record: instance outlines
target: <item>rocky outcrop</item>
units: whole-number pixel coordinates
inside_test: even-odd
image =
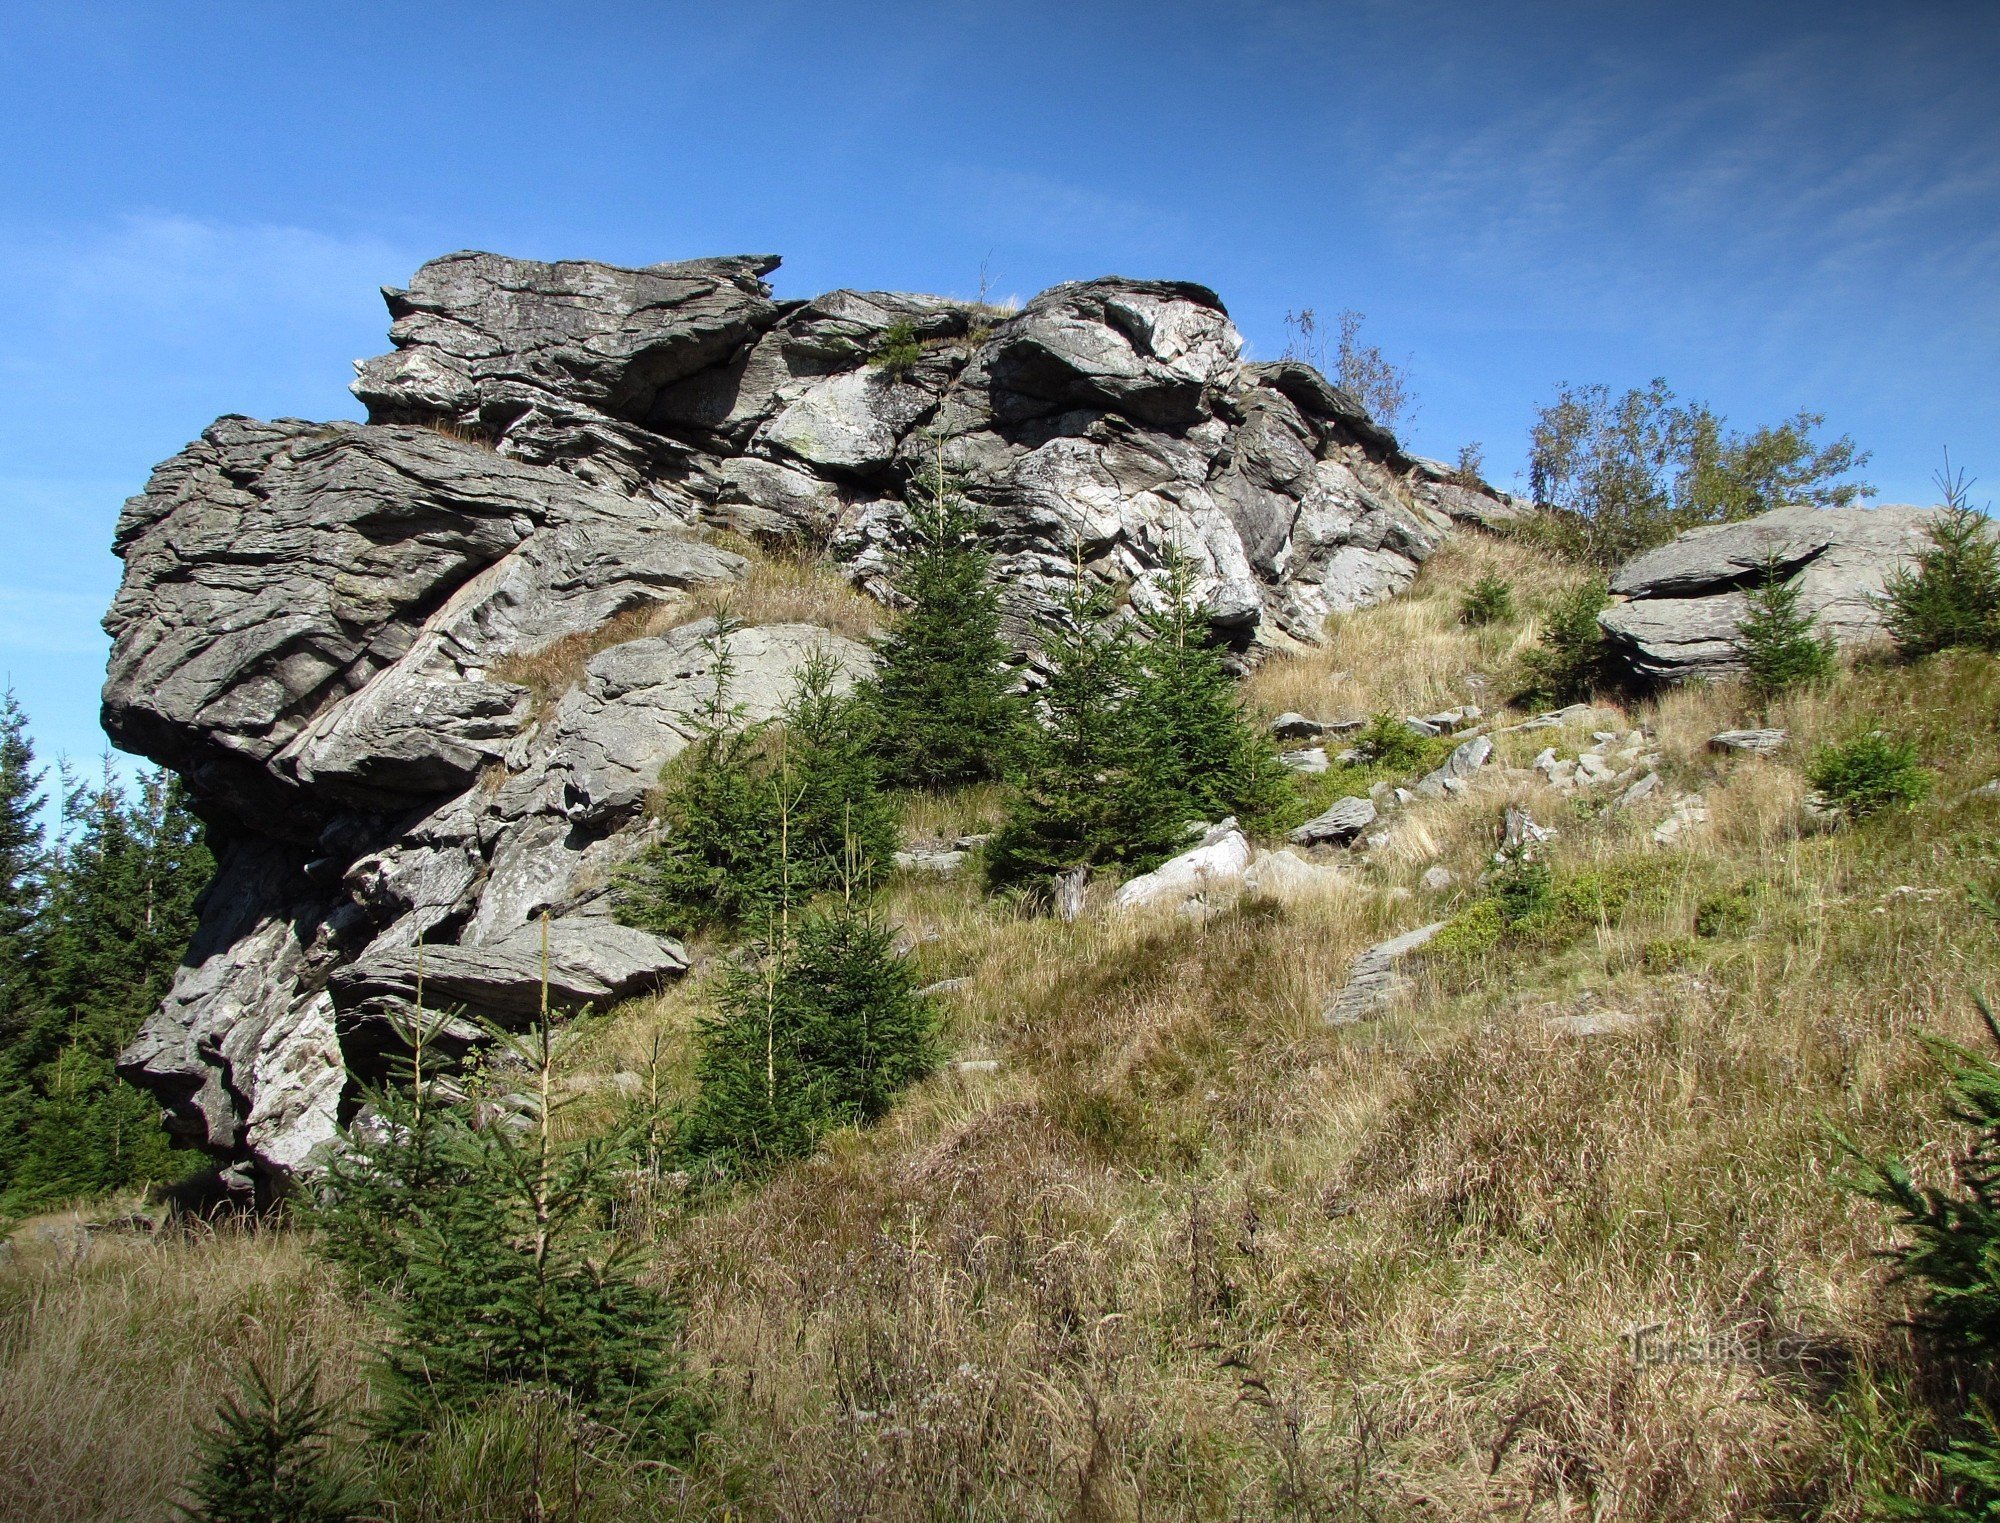
[[[1745,595],[1773,571],[1800,590],[1800,606],[1842,647],[1856,647],[1878,638],[1884,630],[1878,601],[1886,578],[1926,544],[1925,532],[1938,510],[1906,506],[1869,508],[1783,508],[1737,523],[1699,527],[1631,560],[1614,574],[1609,585],[1616,601],[1599,616],[1612,654],[1635,678],[1671,681],[1740,674],[1736,635],[1747,609]]]
[[[1170,555],[1192,563],[1208,607],[1243,652],[1317,638],[1325,615],[1399,590],[1453,522],[1509,508],[1406,454],[1351,398],[1300,363],[1244,364],[1239,337],[1215,294],[1187,283],[1108,279],[1056,287],[1013,313],[922,295],[847,291],[781,302],[764,282],[776,259],[749,255],[629,269],[462,253],[431,262],[388,298],[393,352],[357,366],[367,424],[221,418],[127,503],[115,539],[126,573],[105,625],[114,639],[103,716],[114,743],[180,771],[214,832],[221,864],[185,967],[121,1065],[162,1097],[176,1132],[241,1165],[279,1175],[307,1166],[391,1044],[389,1017],[424,996],[493,1020],[521,1020],[539,1003],[545,916],[551,998],[564,1009],[602,1005],[654,987],[686,966],[681,948],[611,919],[611,876],[656,830],[644,803],[664,764],[686,746],[727,662],[730,700],[749,721],[777,713],[815,652],[850,682],[869,660],[855,643],[808,624],[721,629],[699,615],[702,592],[741,579],[748,563],[711,539],[714,528],[821,548],[859,585],[881,594],[903,534],[905,490],[928,467],[955,472],[986,520],[1011,626],[1028,656],[1038,618],[1077,565],[1146,605]]]

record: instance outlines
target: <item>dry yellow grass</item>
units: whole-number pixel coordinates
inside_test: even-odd
[[[1242,903],[1206,921],[1025,918],[961,880],[897,879],[884,898],[927,978],[968,977],[952,997],[952,1049],[998,1067],[940,1072],[876,1129],[845,1133],[759,1191],[659,1226],[658,1273],[689,1306],[688,1353],[715,1400],[715,1427],[673,1504],[693,1515],[797,1519],[1860,1519],[1871,1486],[1907,1467],[1926,1427],[1880,1262],[1882,1217],[1838,1188],[1829,1123],[1940,1178],[1951,1137],[1919,1031],[1972,1037],[1971,987],[2000,988],[2000,931],[1969,908],[1958,885],[2000,869],[2000,802],[1971,795],[2000,769],[2000,674],[1969,658],[1909,673],[1869,668],[1764,715],[1730,687],[1676,693],[1616,719],[1651,730],[1673,784],[1703,791],[1712,819],[1669,851],[1649,840],[1656,813],[1566,797],[1497,763],[1464,798],[1411,807],[1353,894]],[[195,1326],[265,1276],[322,1305],[283,1239],[136,1250],[129,1267],[37,1300],[41,1270],[6,1269],[6,1439],[47,1443],[23,1401],[87,1414],[54,1483],[71,1487],[124,1417],[94,1394],[106,1374],[180,1367],[152,1329]],[[1468,672],[1502,679],[1527,627],[1469,631],[1455,621],[1462,586],[1521,553],[1465,538],[1432,563],[1412,600],[1338,620],[1328,648],[1259,672],[1251,687],[1267,707],[1408,711],[1464,700]],[[1561,831],[1549,854],[1559,881],[1630,884],[1616,906],[1536,940],[1432,957],[1407,1003],[1381,1021],[1337,1030],[1319,1017],[1354,953],[1378,938],[1466,908],[1510,801]],[[1874,722],[1913,736],[1940,774],[1934,800],[1906,815],[1829,833],[1803,827],[1799,757],[1816,742]],[[701,980],[593,1023],[571,1058],[582,1077],[661,1066],[667,1085],[685,1085]],[[1796,747],[1774,759],[1716,756],[1705,744],[1715,730],[1765,716],[1792,729]],[[1639,1366],[1627,1335],[1656,1322],[1662,1337],[1715,1340],[1723,1358]],[[907,823],[943,837],[989,817],[980,799],[918,801]],[[164,1435],[144,1443],[124,1486],[157,1497],[180,1451]],[[145,1308],[134,1351],[88,1341],[119,1295]],[[1627,1032],[1580,1039],[1546,1023],[1580,1009],[1637,1016]],[[286,1324],[350,1361],[354,1332],[311,1310]],[[1501,763],[1589,741],[1586,733],[1507,736]],[[1356,674],[1330,705],[1300,701],[1340,669]],[[1458,878],[1441,896],[1415,887],[1437,862]],[[214,1385],[189,1383],[183,1420]]]
[[[1324,646],[1274,656],[1245,681],[1245,700],[1267,714],[1293,711],[1321,719],[1430,712],[1474,702],[1489,708],[1504,700],[1512,667],[1540,636],[1533,605],[1584,579],[1579,571],[1528,547],[1482,535],[1462,534],[1451,537],[1421,570],[1406,593],[1381,606],[1329,618]],[[1475,580],[1489,573],[1511,582],[1524,617],[1474,630],[1460,622],[1460,599]]]
[[[765,550],[734,536],[723,535],[729,548],[745,555],[750,567],[742,581],[716,584],[686,596],[642,605],[617,615],[596,630],[566,636],[534,652],[508,657],[494,664],[493,677],[530,688],[538,714],[581,680],[590,658],[615,645],[658,634],[709,617],[729,617],[745,624],[812,623],[865,643],[883,628],[887,612],[824,563],[780,551]]]
[[[253,1359],[275,1373],[289,1360],[321,1356],[326,1389],[339,1392],[357,1383],[359,1355],[351,1313],[292,1233],[202,1229],[157,1240],[83,1235],[66,1227],[50,1242],[30,1231],[17,1237],[18,1252],[0,1274],[0,1515],[20,1523],[78,1523],[85,1519],[168,1519],[177,1490],[194,1464],[196,1422],[205,1421]]]

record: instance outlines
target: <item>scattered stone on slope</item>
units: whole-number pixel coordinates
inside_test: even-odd
[[[1501,851],[1508,854],[1531,853],[1533,848],[1556,837],[1557,831],[1539,824],[1527,810],[1509,804],[1504,811]]]
[[[1348,872],[1338,865],[1309,862],[1288,850],[1281,849],[1259,854],[1244,873],[1242,883],[1245,890],[1278,898],[1291,898],[1314,893],[1349,890],[1355,886]]]
[[[1780,749],[1787,743],[1788,733],[1785,729],[1766,728],[1723,731],[1711,737],[1708,744],[1711,749],[1759,754],[1770,754]]]
[[[1426,870],[1420,880],[1420,887],[1427,893],[1441,893],[1451,890],[1456,879],[1450,869],[1442,865],[1435,865]]]
[[[1197,846],[1172,858],[1154,870],[1125,882],[1113,897],[1113,908],[1119,912],[1168,905],[1181,906],[1239,885],[1251,862],[1252,850],[1248,839],[1231,817],[1206,830]]]
[[[1325,1009],[1324,1020],[1333,1025],[1349,1025],[1381,1015],[1407,991],[1410,982],[1399,970],[1401,962],[1444,929],[1446,922],[1438,921],[1377,944],[1360,954],[1350,966],[1347,982]]]
[[[1280,741],[1317,739],[1326,732],[1326,726],[1321,722],[1289,711],[1271,720],[1270,729],[1273,738]]]
[[[1613,575],[1609,587],[1617,600],[1599,616],[1611,654],[1636,677],[1671,681],[1738,674],[1743,669],[1735,638],[1747,609],[1746,592],[1760,584],[1770,566],[1800,591],[1800,608],[1842,647],[1856,647],[1882,635],[1880,597],[1885,579],[1922,547],[1939,510],[1905,506],[1870,508],[1784,507],[1741,522],[1698,527],[1628,562]]]
[[[1280,758],[1282,764],[1292,771],[1307,775],[1322,774],[1329,769],[1329,759],[1324,747],[1311,747],[1281,753]]]
[[[960,870],[970,855],[967,851],[936,846],[920,846],[894,853],[893,864],[899,870],[950,876]]]
[[[1351,841],[1377,820],[1378,810],[1372,799],[1349,796],[1340,799],[1320,815],[1291,831],[1288,838],[1292,843],[1302,845],[1343,844]]]
[[[1696,826],[1706,823],[1710,816],[1702,794],[1690,793],[1674,800],[1666,817],[1652,832],[1652,840],[1659,845],[1670,845]]]
[[[1642,1030],[1651,1022],[1648,1017],[1637,1013],[1613,1010],[1595,1010],[1582,1013],[1557,1016],[1543,1020],[1544,1029],[1553,1036],[1584,1039],[1627,1034]]]
[[[1487,736],[1477,736],[1458,745],[1443,765],[1427,775],[1415,785],[1414,791],[1422,797],[1440,798],[1463,789],[1469,779],[1488,763],[1493,753],[1493,742]]]

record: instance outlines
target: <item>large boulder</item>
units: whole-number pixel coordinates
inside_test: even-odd
[[[868,652],[830,630],[784,621],[720,629],[701,607],[749,569],[712,531],[822,550],[858,586],[886,596],[912,484],[942,463],[981,513],[1018,656],[1033,661],[1042,619],[1077,570],[1150,607],[1177,556],[1193,566],[1206,608],[1244,657],[1318,639],[1327,615],[1393,594],[1458,520],[1505,513],[1505,503],[1407,455],[1353,398],[1301,363],[1244,364],[1239,337],[1215,293],[1191,284],[1111,278],[1056,287],[1015,312],[906,292],[837,291],[805,302],[774,300],[766,255],[627,268],[460,252],[427,264],[389,300],[393,352],[358,365],[367,424],[221,418],[127,502],[115,539],[126,573],[105,624],[113,639],[103,718],[114,743],[179,771],[215,832],[221,866],[185,967],[120,1064],[161,1098],[175,1131],[241,1167],[280,1177],[312,1166],[363,1081],[383,1074],[422,961],[429,998],[502,1022],[539,1008],[541,924],[547,920],[551,1000],[568,1011],[651,990],[686,966],[680,947],[615,922],[610,885],[659,830],[645,799],[712,709],[724,657],[730,707],[748,723],[778,714],[808,661],[826,660],[843,686],[868,668]],[[1232,845],[1196,877],[1241,875]]]
[[[1886,579],[1923,547],[1938,510],[1908,505],[1868,508],[1783,508],[1740,522],[1699,527],[1629,561],[1614,574],[1609,585],[1616,601],[1599,616],[1613,655],[1634,677],[1670,681],[1733,675],[1742,671],[1735,638],[1747,610],[1746,593],[1773,573],[1799,590],[1800,604],[1841,647],[1858,647],[1882,636],[1880,597]]]

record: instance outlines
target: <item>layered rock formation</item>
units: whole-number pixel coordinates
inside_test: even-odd
[[[1613,575],[1609,587],[1617,601],[1599,616],[1614,657],[1635,677],[1666,681],[1734,676],[1743,670],[1735,638],[1747,610],[1746,593],[1774,574],[1799,589],[1799,603],[1841,647],[1859,647],[1883,635],[1880,600],[1885,580],[1927,543],[1926,532],[1939,510],[1908,506],[1826,509],[1800,506],[1779,509],[1740,522],[1699,527],[1631,560]]]
[[[1352,399],[1303,364],[1249,364],[1220,301],[1198,285],[1113,279],[1057,287],[1014,314],[928,296],[847,292],[781,303],[762,281],[777,261],[751,255],[629,270],[579,262],[545,265],[469,252],[434,261],[388,298],[395,352],[357,366],[368,424],[220,419],[127,504],[116,535],[126,574],[106,623],[114,641],[103,716],[114,742],[180,771],[214,828],[221,865],[185,968],[121,1066],[162,1097],[176,1131],[239,1165],[278,1176],[305,1166],[334,1132],[352,1077],[380,1064],[390,1015],[414,999],[420,960],[434,998],[504,1021],[533,1010],[547,914],[552,995],[572,1009],[628,997],[680,972],[683,950],[611,919],[610,872],[650,837],[644,797],[713,694],[720,641],[746,718],[778,711],[807,652],[826,650],[852,678],[867,652],[829,631],[795,624],[720,631],[699,619],[702,593],[741,578],[747,562],[709,537],[715,527],[822,548],[862,586],[884,593],[912,475],[942,463],[984,510],[1012,623],[1026,649],[1040,611],[1077,563],[1146,601],[1171,550],[1191,559],[1212,612],[1244,650],[1317,638],[1325,615],[1401,588],[1456,517],[1484,521],[1509,507],[1406,456]],[[509,678],[533,656],[548,692]]]

